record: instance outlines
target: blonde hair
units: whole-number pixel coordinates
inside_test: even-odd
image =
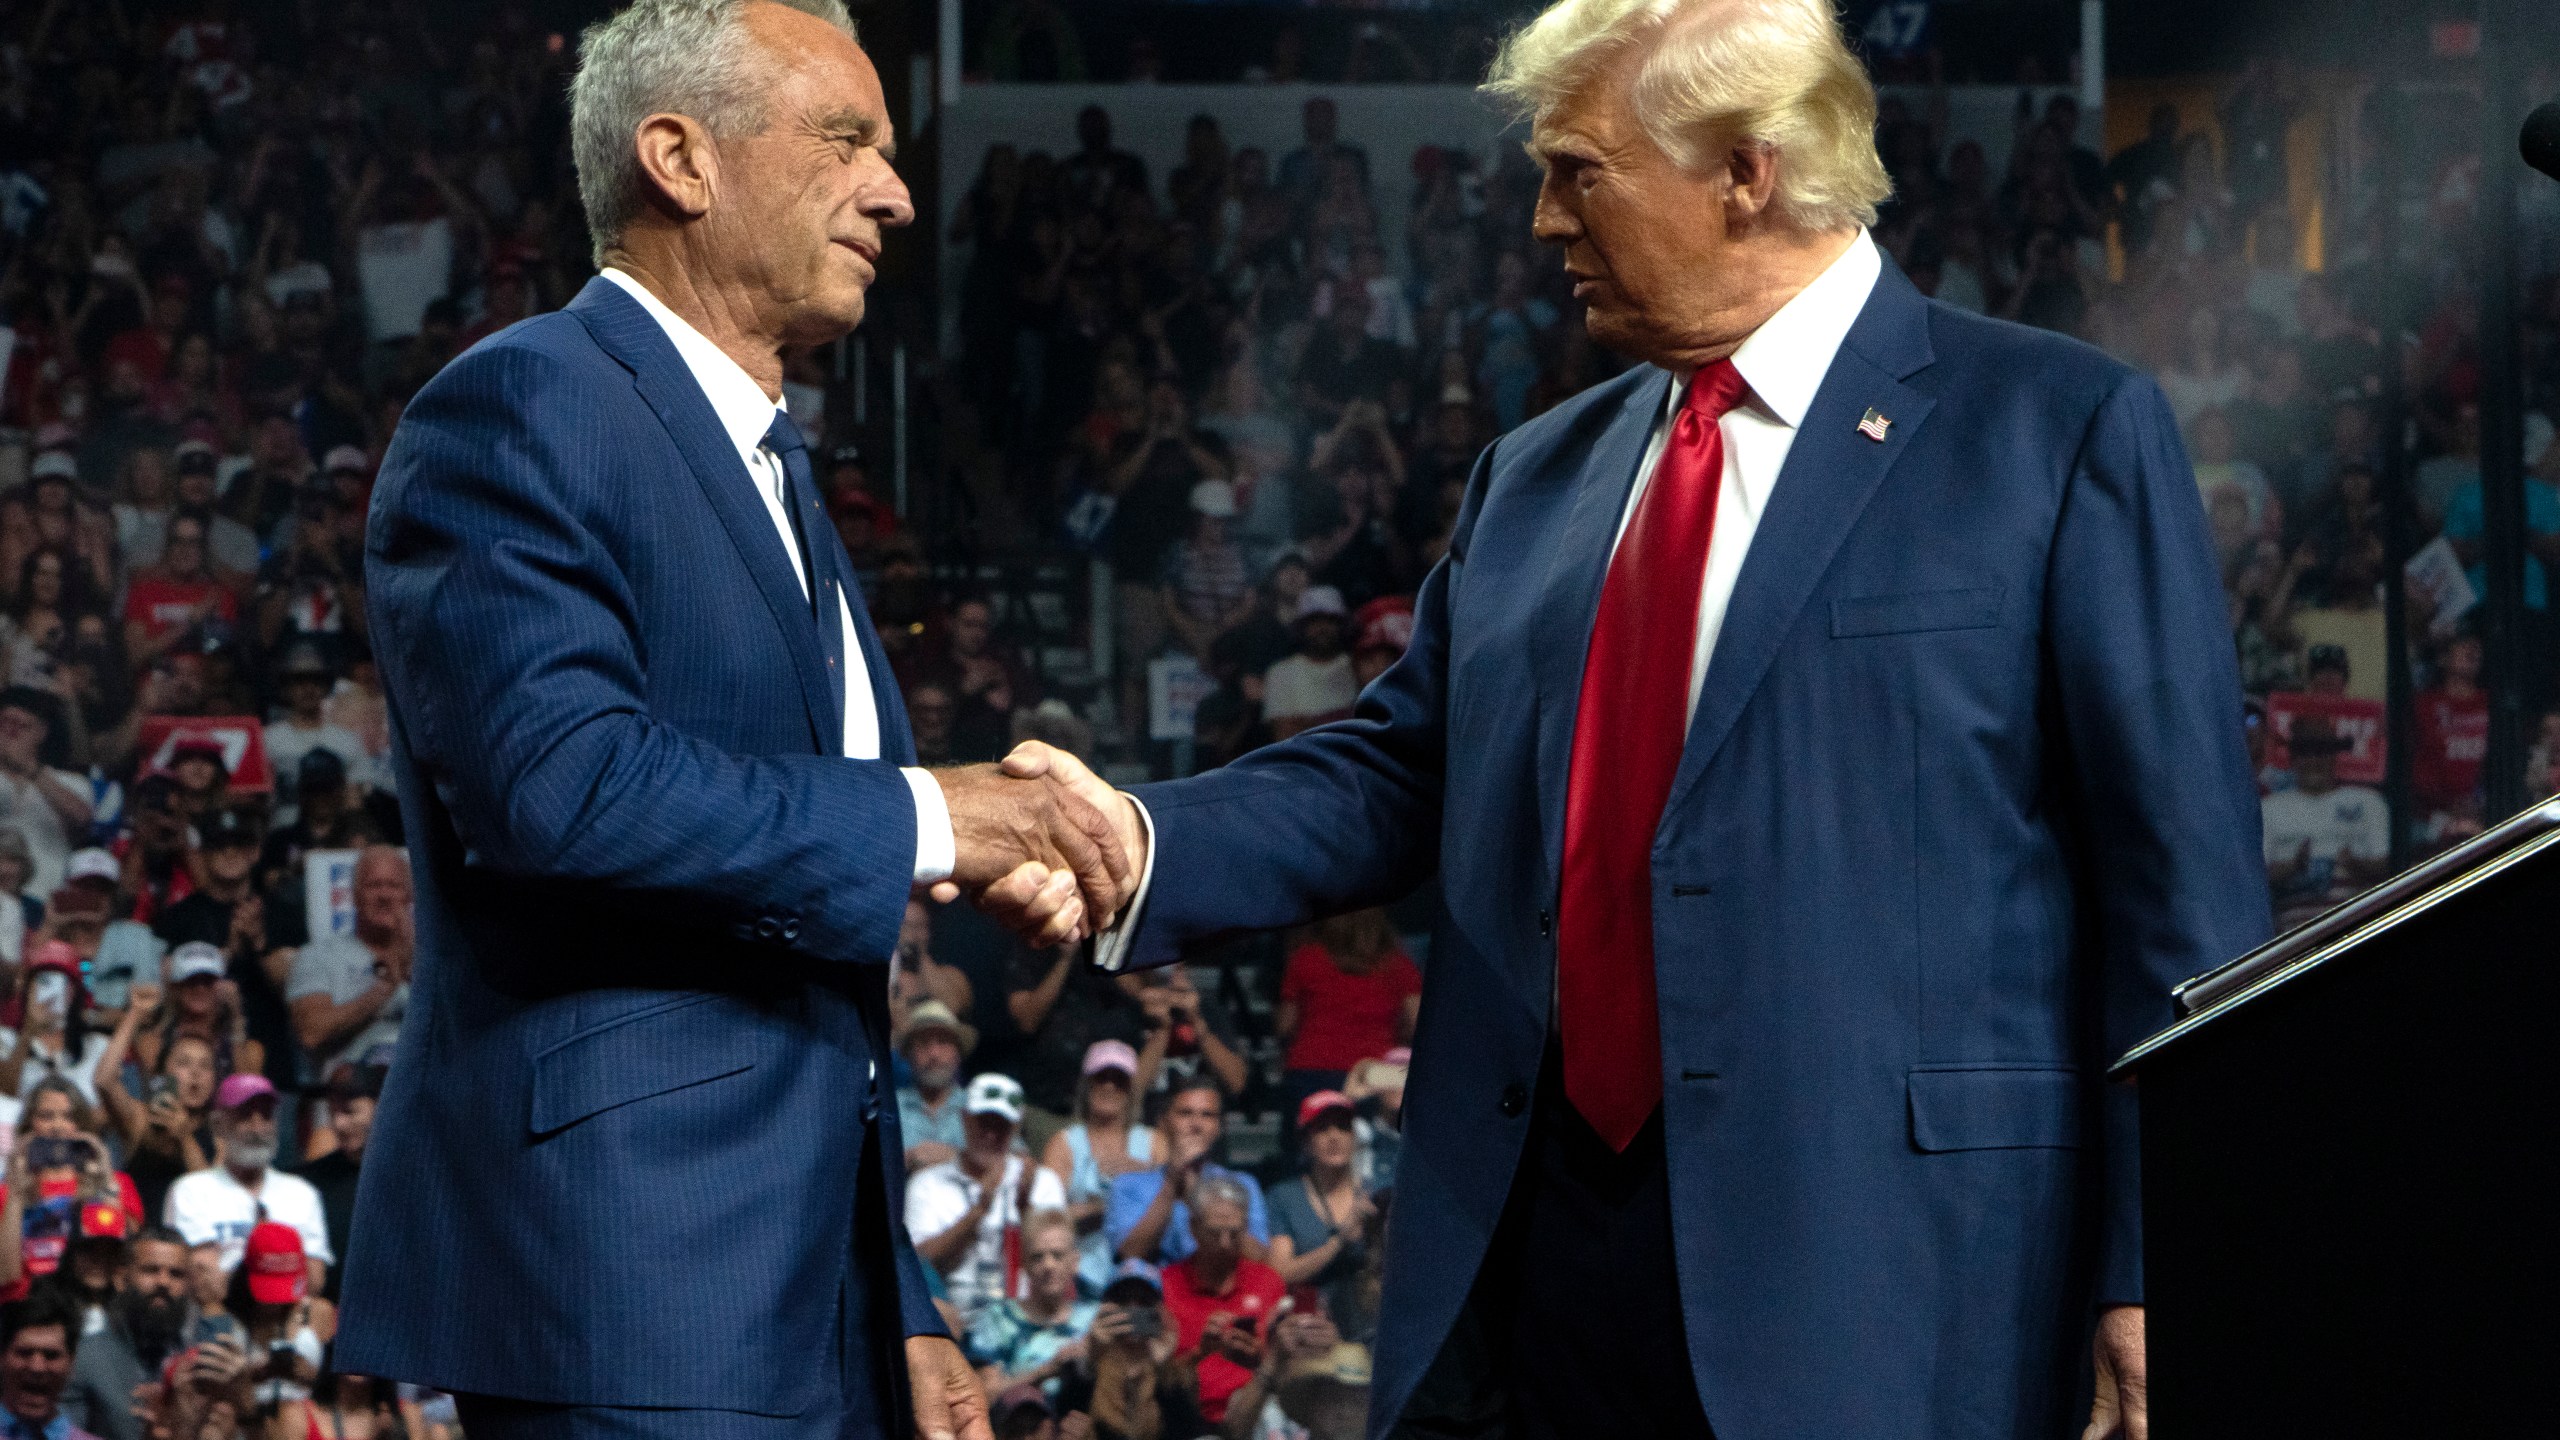
[[[1032,1211],[1020,1221],[1020,1237],[1023,1248],[1027,1251],[1036,1235],[1053,1230],[1061,1230],[1066,1234],[1070,1247],[1074,1246],[1076,1238],[1074,1218],[1064,1209],[1047,1208]]]
[[[1782,221],[1811,233],[1872,223],[1892,188],[1874,143],[1877,96],[1861,64],[1848,47],[1828,0],[1561,0],[1504,40],[1483,90],[1535,124],[1629,48],[1652,41],[1631,89],[1631,106],[1650,138],[1684,169],[1698,169],[1731,143],[1767,147],[1782,156],[1773,206]]]

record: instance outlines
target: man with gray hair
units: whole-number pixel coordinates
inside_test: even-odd
[[[1035,945],[1075,939],[1119,907],[1128,865],[1106,816],[1055,782],[1006,778],[993,766],[925,771],[841,544],[820,506],[802,432],[780,407],[783,349],[832,342],[861,321],[886,232],[913,219],[879,79],[838,0],[640,0],[586,33],[571,96],[573,153],[600,275],[566,308],[488,336],[417,393],[383,461],[367,536],[366,578],[416,892],[408,1009],[362,1172],[338,1364],[456,1392],[473,1440],[984,1437],[985,1405],[962,1353],[945,1334],[898,1216],[903,1154],[892,1089],[887,977],[911,894],[972,895]]]
[[[1102,958],[1160,965],[1188,939],[1384,902],[1437,870],[1443,899],[1411,1067],[1371,1423],[1435,1436],[2014,1437],[2144,1434],[2138,1133],[2130,1096],[2100,1084],[2109,1059],[2171,1017],[2170,986],[2256,945],[2270,928],[2235,666],[2213,557],[2173,418],[2154,384],[2084,345],[1933,304],[1907,283],[1866,233],[1888,188],[1873,142],[1877,102],[1827,0],[1563,0],[1509,38],[1489,87],[1524,113],[1544,175],[1533,232],[1561,250],[1593,338],[1641,363],[1498,439],[1477,462],[1444,559],[1418,595],[1411,646],[1342,723],[1317,727],[1212,773],[1116,797],[1064,757],[1025,746],[1007,765],[1068,778],[1117,816],[1142,867],[1138,902]]]

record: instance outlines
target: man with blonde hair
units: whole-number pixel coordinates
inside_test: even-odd
[[[1871,142],[1876,101],[1824,0],[1566,0],[1509,39],[1489,88],[1524,111],[1544,174],[1534,233],[1561,250],[1594,337],[1641,363],[1500,438],[1477,462],[1445,559],[1421,590],[1407,655],[1366,689],[1353,718],[1117,803],[1125,843],[1145,853],[1133,916],[1104,937],[1106,962],[1162,963],[1187,939],[1386,901],[1437,869],[1444,899],[1416,1038],[1385,1281],[1371,1428],[1419,1435],[1825,1437],[2143,1435],[2137,1134],[2129,1096],[2100,1086],[2106,1061],[2170,1016],[2170,984],[2254,946],[2269,927],[2235,667],[2202,514],[2168,408],[2152,383],[2084,345],[1930,303],[1865,233],[1887,188]],[[1027,748],[1007,762],[1113,798],[1064,757]],[[2100,1379],[2094,1411],[2080,1408],[2093,1331]]]

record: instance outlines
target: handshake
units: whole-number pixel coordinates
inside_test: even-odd
[[[1134,895],[1145,866],[1146,832],[1133,801],[1109,786],[1073,755],[1037,741],[1025,741],[1000,763],[935,770],[952,820],[955,862],[951,877],[930,887],[931,898],[945,904],[964,895],[1035,949],[1076,942],[1107,929]]]

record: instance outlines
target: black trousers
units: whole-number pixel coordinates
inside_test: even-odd
[[[1464,1313],[1395,1431],[1399,1437],[1466,1437],[1470,1440],[1707,1440],[1712,1435],[1695,1388],[1677,1279],[1662,1119],[1658,1109],[1624,1153],[1612,1152],[1564,1098],[1559,1054],[1549,1047],[1521,1166]]]

